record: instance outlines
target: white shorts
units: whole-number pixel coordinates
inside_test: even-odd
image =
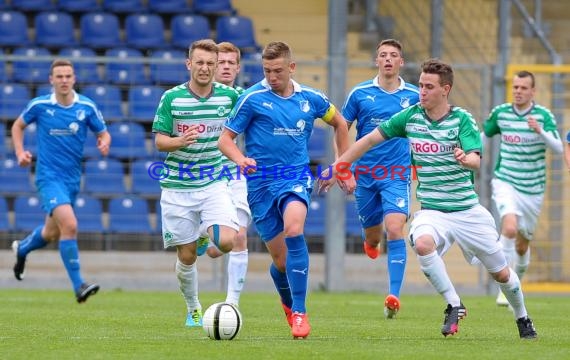
[[[218,225],[227,226],[237,231],[239,228],[236,209],[233,203],[228,185],[226,181],[220,181],[209,186],[203,190],[187,192],[183,192],[163,189],[160,202],[162,213],[162,232],[164,244],[164,248],[191,243],[199,238],[201,225],[207,228],[213,225]]]
[[[229,186],[234,204],[237,209],[238,215],[238,222],[241,227],[246,227],[250,224],[251,220],[251,212],[248,204],[247,197],[248,194],[247,189],[247,181],[244,179],[237,180],[229,180]]]
[[[531,195],[522,193],[518,191],[510,184],[494,177],[491,182],[492,188],[492,198],[496,206],[498,212],[501,218],[507,214],[515,214],[517,218],[517,224],[518,230],[526,239],[531,240],[536,227],[543,201],[544,195]]]
[[[490,273],[494,273],[504,268],[507,264],[504,256],[492,256],[502,249],[494,220],[491,214],[481,204],[467,210],[447,213],[434,210],[421,210],[415,213],[410,229],[411,246],[414,247],[414,240],[423,235],[430,235],[434,240],[438,254],[442,257],[456,241],[459,246],[465,258],[469,263],[474,265],[482,262]]]

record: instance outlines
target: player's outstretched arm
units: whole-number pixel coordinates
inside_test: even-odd
[[[238,165],[242,172],[247,170],[247,173],[251,173],[255,172],[256,163],[254,159],[248,158],[241,151],[234,141],[238,134],[237,134],[230,130],[224,128],[218,140],[218,147],[221,152],[229,159]]]
[[[102,156],[107,156],[109,152],[111,141],[111,137],[108,131],[105,130],[97,135],[97,147],[100,152]]]

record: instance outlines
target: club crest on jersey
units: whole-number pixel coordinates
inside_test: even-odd
[[[77,110],[76,113],[76,119],[80,121],[83,121],[85,119],[86,115],[84,110]]]
[[[449,139],[453,139],[457,137],[458,133],[456,129],[450,129],[447,134],[447,136]]]
[[[219,106],[217,109],[217,115],[221,117],[222,116],[226,113],[226,110],[224,106]]]
[[[408,108],[410,105],[410,99],[407,97],[402,97],[400,100],[400,104],[402,108]]]
[[[309,112],[310,108],[309,102],[307,100],[303,100],[299,102],[301,111],[305,112],[305,113]]]

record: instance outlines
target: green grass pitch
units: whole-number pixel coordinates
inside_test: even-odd
[[[2,290],[0,294],[0,359],[7,359],[222,359],[226,360],[253,359],[422,359],[570,359],[570,302],[567,297],[527,295],[527,305],[539,334],[539,340],[520,341],[512,314],[508,309],[496,307],[493,297],[471,296],[461,298],[468,309],[468,317],[460,323],[460,332],[452,337],[444,338],[440,333],[444,307],[443,300],[437,295],[402,295],[402,308],[396,320],[385,320],[383,314],[383,295],[367,293],[309,293],[308,311],[313,333],[305,340],[292,340],[276,294],[270,293],[243,293],[240,307],[245,323],[238,337],[231,341],[216,341],[208,339],[202,329],[184,328],[185,306],[180,293],[103,291],[79,306],[70,291]],[[225,298],[222,293],[201,293],[201,301],[204,308]]]

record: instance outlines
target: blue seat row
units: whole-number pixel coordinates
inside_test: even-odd
[[[166,14],[186,12],[194,12],[204,14],[235,14],[236,12],[230,0],[145,0],[59,0],[55,1],[49,0],[12,0],[10,5],[6,0],[0,0],[0,9],[15,9],[21,11],[35,12],[39,11],[60,10],[70,12],[90,12],[104,10],[115,13],[134,13],[146,11]]]
[[[207,18],[201,15],[181,14],[173,17],[170,23],[171,40],[167,41],[165,24],[162,16],[153,13],[131,14],[126,17],[124,27],[124,40],[121,36],[121,27],[119,17],[115,14],[107,12],[100,12],[88,13],[82,15],[79,22],[79,40],[75,36],[75,32],[73,16],[69,13],[55,11],[38,13],[34,19],[35,39],[31,39],[29,35],[26,15],[18,11],[0,10],[0,46],[14,47],[26,45],[35,45],[50,48],[58,48],[82,45],[94,49],[105,49],[123,46],[132,47],[138,49],[158,49],[172,46],[186,50],[194,40],[210,38],[210,26]],[[219,16],[215,22],[216,37],[217,41],[231,41],[237,46],[246,50],[249,48],[258,49],[252,20],[246,16]]]
[[[160,228],[156,228],[151,225],[149,215],[151,214],[148,200],[132,195],[119,197],[109,200],[108,209],[108,226],[103,225],[103,204],[100,199],[83,194],[76,198],[74,207],[78,222],[80,232],[113,233],[143,233],[148,234],[160,232]],[[14,215],[14,223],[10,224],[8,216],[8,206],[5,198],[0,196],[0,231],[31,231],[44,221],[45,214],[41,208],[40,199],[35,195],[23,195],[15,198],[13,207]]]

